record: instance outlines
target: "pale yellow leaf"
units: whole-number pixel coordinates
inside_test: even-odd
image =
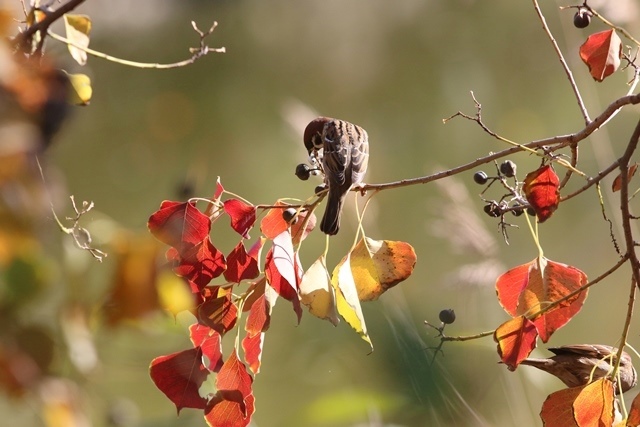
[[[373,352],[373,346],[367,331],[366,325],[363,314],[353,276],[350,263],[350,254],[346,255],[333,271],[331,282],[335,291],[338,312],[345,320],[360,336],[364,340],[371,346]]]
[[[69,102],[74,105],[87,106],[90,102],[92,95],[91,79],[87,75],[83,74],[67,74],[71,84],[71,88],[69,96]]]
[[[85,15],[65,14],[64,18],[66,34],[66,38],[75,45],[68,44],[68,48],[72,57],[81,65],[85,65],[87,61],[87,53],[76,46],[83,48],[88,48],[90,39],[89,36],[91,29],[91,21],[89,17]]]
[[[336,326],[339,322],[336,304],[335,291],[331,285],[330,278],[326,266],[324,255],[314,262],[304,274],[300,287],[301,302],[309,308],[309,312],[319,318],[324,320],[328,320]]]

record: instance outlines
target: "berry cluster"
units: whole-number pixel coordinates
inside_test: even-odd
[[[515,216],[519,216],[524,213],[524,209],[527,203],[521,194],[521,185],[517,179],[516,175],[517,171],[517,165],[512,160],[505,160],[499,166],[496,164],[497,176],[489,176],[485,171],[478,171],[474,173],[473,178],[474,182],[480,185],[487,185],[481,194],[481,197],[495,181],[499,181],[508,192],[499,200],[485,200],[485,205],[483,209],[488,216],[496,218],[502,218],[505,213],[510,211]],[[531,208],[527,208],[527,212],[531,215],[535,215],[535,213]],[[509,184],[508,179],[514,179],[514,185]]]

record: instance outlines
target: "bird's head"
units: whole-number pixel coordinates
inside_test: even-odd
[[[303,138],[304,144],[309,154],[314,150],[318,150],[323,147],[322,135],[325,124],[333,120],[332,118],[324,117],[318,117],[310,122],[305,129]]]

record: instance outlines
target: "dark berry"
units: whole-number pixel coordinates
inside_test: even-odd
[[[295,208],[288,208],[282,212],[283,219],[288,223],[292,222],[296,217],[297,212]]]
[[[455,313],[453,309],[445,309],[441,311],[440,310],[439,317],[440,321],[445,324],[452,324],[455,320],[456,318]]]
[[[314,190],[314,192],[316,195],[326,190],[326,186],[325,184],[321,184],[317,186],[316,186]]]
[[[526,209],[528,215],[532,216],[536,216],[536,212],[535,211],[532,207],[528,207],[527,210]]]
[[[295,175],[301,180],[308,180],[310,176],[310,167],[306,164],[302,163],[297,165],[295,171]]]
[[[519,203],[515,202],[512,206],[514,209],[511,211],[514,216],[519,216],[523,214],[524,212],[523,208],[522,207]]]
[[[498,217],[501,215],[501,211],[499,207],[494,203],[489,203],[484,206],[484,212],[488,215],[492,217]]]
[[[510,178],[515,176],[517,167],[515,163],[511,160],[507,160],[500,164],[500,172],[505,176]]]
[[[591,16],[591,12],[588,9],[584,8],[579,8],[575,15],[574,16],[574,26],[578,28],[586,28],[590,23]]]
[[[479,171],[475,173],[474,172],[473,178],[475,183],[482,185],[486,184],[488,180],[488,175],[483,171]]]

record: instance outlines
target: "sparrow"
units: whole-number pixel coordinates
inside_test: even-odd
[[[369,151],[368,134],[363,128],[343,120],[325,117],[318,117],[309,123],[304,132],[303,142],[309,154],[321,160],[321,164],[325,177],[325,182],[328,188],[327,205],[320,226],[321,231],[329,235],[334,235],[338,233],[340,225],[340,217],[345,197],[352,187],[362,183],[368,164]]]
[[[530,358],[523,360],[521,364],[535,367],[556,376],[569,387],[583,386],[589,383],[592,370],[593,372],[593,380],[601,379],[612,373],[616,360],[617,349],[606,345],[596,345],[581,344],[564,346],[548,349],[556,355],[546,359]],[[623,393],[637,385],[637,374],[629,354],[623,351],[619,367],[620,380]],[[616,386],[616,393],[620,390]]]

